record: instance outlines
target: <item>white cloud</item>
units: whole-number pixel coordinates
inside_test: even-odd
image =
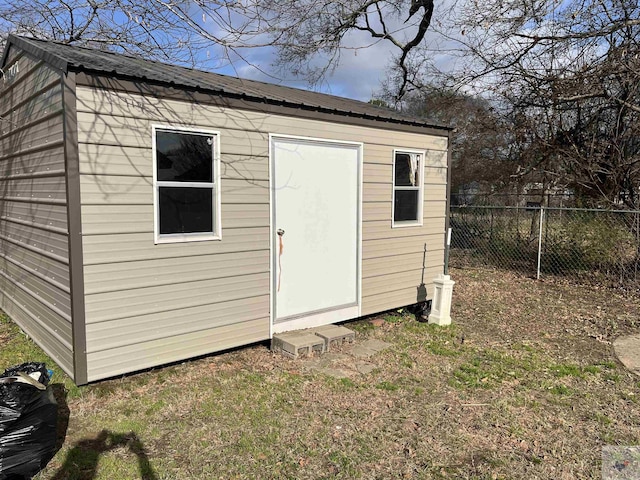
[[[387,78],[387,74],[393,55],[400,51],[388,41],[372,39],[368,33],[354,31],[347,35],[343,43],[346,47],[342,50],[338,63],[319,85],[310,87],[306,79],[284,74],[274,65],[276,54],[274,47],[247,48],[232,54],[232,59],[221,61],[221,50],[210,51],[209,60],[202,62],[204,67],[223,74],[306,89],[311,89],[325,93],[366,101],[374,97],[381,89],[382,82]],[[428,32],[425,42],[426,46],[431,46],[429,54],[436,69],[443,71],[450,69],[454,61],[449,51],[454,43],[433,30]],[[401,38],[413,35],[419,18],[417,14],[414,19],[405,24],[402,19],[394,21],[387,21],[389,28],[395,30],[394,34]],[[312,65],[322,65],[326,59],[319,56],[312,60]],[[435,28],[438,10],[434,16]]]
[[[392,52],[390,44],[383,42],[378,42],[362,48],[345,48],[341,53],[338,65],[317,85],[310,87],[306,79],[284,74],[274,64],[276,57],[275,48],[266,48],[246,49],[242,51],[243,58],[236,57],[232,64],[216,65],[211,61],[203,62],[205,68],[213,68],[218,73],[236,76],[243,78],[279,84],[305,89],[311,89],[325,93],[367,101],[373,97],[380,88],[382,82],[385,78]],[[319,65],[326,59],[315,58],[312,63]],[[357,43],[351,41],[349,45],[361,45],[365,43],[361,41]]]

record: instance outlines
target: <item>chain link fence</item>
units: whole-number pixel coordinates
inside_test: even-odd
[[[534,193],[529,194],[523,193],[516,194],[502,193],[451,193],[451,205],[458,206],[486,206],[539,207],[543,205],[548,207],[571,208],[581,207],[578,200],[574,194],[570,193],[550,193],[546,194]]]
[[[450,262],[451,266],[484,265],[520,271],[538,278],[551,275],[569,277],[575,280],[629,284],[640,284],[640,211],[624,211],[545,207],[451,206],[451,217],[452,232]]]

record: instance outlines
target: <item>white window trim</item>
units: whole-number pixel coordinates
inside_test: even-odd
[[[420,150],[405,148],[398,148],[393,150],[392,175],[392,201],[391,210],[392,228],[417,227],[423,226],[424,189],[424,172],[425,166],[426,150]],[[397,154],[419,154],[420,158],[418,168],[418,210],[417,214],[418,218],[416,221],[411,220],[395,222],[395,194],[396,188],[399,190],[415,190],[415,187],[396,187],[395,182],[395,165]]]
[[[222,240],[221,219],[221,190],[220,167],[220,132],[211,130],[168,125],[153,124],[151,136],[153,164],[153,196],[154,218],[154,243],[157,244]],[[205,232],[199,232],[179,234],[159,234],[159,211],[158,192],[160,186],[186,186],[184,182],[158,181],[157,174],[156,132],[159,130],[191,133],[212,136],[214,140],[213,149],[212,182],[192,182],[187,185],[191,188],[211,188],[213,192],[212,199],[213,203],[212,210],[214,214],[213,233]]]

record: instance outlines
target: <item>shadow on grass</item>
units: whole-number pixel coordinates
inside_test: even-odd
[[[51,479],[54,480],[90,480],[96,477],[98,464],[100,456],[105,453],[120,447],[125,447],[137,457],[140,479],[145,480],[157,480],[157,477],[150,463],[144,446],[135,433],[115,433],[103,429],[95,438],[88,438],[78,441],[67,454],[64,463]]]
[[[64,385],[60,383],[50,385],[58,406],[57,409],[58,414],[57,419],[57,426],[56,430],[57,434],[55,452],[57,452],[61,449],[65,439],[68,427],[70,411],[67,402],[67,397],[68,393]]]

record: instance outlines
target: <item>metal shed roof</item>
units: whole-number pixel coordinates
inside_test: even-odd
[[[65,72],[71,71],[98,74],[171,86],[176,88],[194,90],[238,98],[253,102],[282,105],[302,108],[323,112],[420,127],[442,129],[445,135],[448,127],[427,122],[423,119],[403,114],[394,110],[375,106],[368,103],[346,98],[262,82],[213,73],[144,59],[117,53],[104,51],[46,40],[10,35],[5,52],[5,58],[11,43],[40,58],[53,66]]]

